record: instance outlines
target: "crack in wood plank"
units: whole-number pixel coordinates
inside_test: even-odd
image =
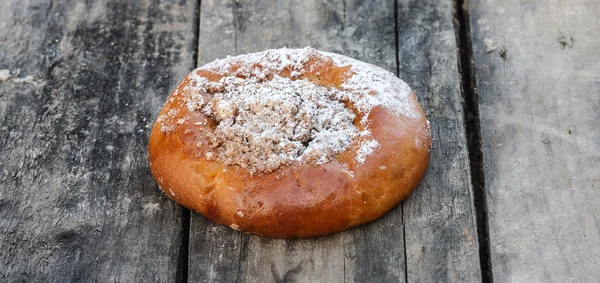
[[[479,248],[479,260],[482,276],[482,283],[493,282],[493,275],[491,271],[490,245],[488,240],[489,236],[485,189],[485,180],[483,172],[483,154],[481,140],[481,134],[479,110],[479,101],[476,86],[475,76],[473,68],[473,57],[470,27],[470,22],[468,6],[466,0],[454,0],[454,22],[455,26],[458,50],[458,61],[463,99],[463,108],[466,125],[467,144],[469,153],[469,160],[471,176],[471,182],[473,189],[473,200],[476,213],[477,229],[477,237]]]
[[[600,33],[600,23],[597,16],[600,12],[600,2],[587,0],[560,1],[506,1],[485,0],[469,2],[475,63],[477,89],[479,96],[486,199],[488,214],[491,267],[495,282],[530,281],[580,282],[595,281],[600,275],[600,252],[597,248],[600,238],[597,222],[600,218],[599,195],[594,186],[600,174],[598,150],[600,146],[600,134],[597,125],[600,120],[599,80],[600,66],[596,63],[600,56],[597,38],[589,35]],[[566,48],[560,39],[565,30],[578,41],[570,48]],[[492,39],[507,52],[489,52],[485,45],[486,39]]]

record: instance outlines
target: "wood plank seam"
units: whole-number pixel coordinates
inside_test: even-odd
[[[398,0],[394,0],[394,24],[395,46],[395,51],[396,67],[395,72],[397,77],[400,77],[400,66],[399,43],[399,26],[398,22],[399,18],[398,11]],[[408,282],[408,263],[407,258],[408,256],[406,246],[406,227],[404,219],[404,202],[399,203],[401,213],[403,237],[403,246],[405,247],[404,252],[404,270],[405,268],[404,277],[405,281],[403,282]]]
[[[199,47],[200,27],[200,16],[202,0],[196,0],[196,6],[197,4],[196,10],[194,27],[194,31],[193,32],[195,37],[194,38],[195,47],[193,57],[194,66],[197,68],[198,67]]]
[[[191,214],[190,210],[184,207],[181,207],[181,213],[182,217],[181,224],[181,240],[179,249],[179,253],[177,267],[176,282],[187,282],[188,280],[189,243],[190,233],[190,228]]]
[[[398,11],[398,0],[394,0],[394,23],[395,43],[395,48],[396,68],[396,76],[400,77],[400,66],[399,45],[399,38]]]
[[[188,282],[189,266],[189,246],[190,236],[191,214],[190,210],[182,206],[181,209],[182,220],[181,230],[182,228],[181,237],[182,237],[179,252],[176,282]],[[192,56],[194,69],[198,67],[199,44],[201,0],[196,0],[195,14],[194,16],[193,33],[194,39],[192,40],[194,43],[193,52]]]
[[[455,6],[453,11],[454,21],[458,51],[458,59],[459,73],[463,98],[463,107],[465,119],[468,151],[473,192],[473,199],[476,212],[477,234],[478,238],[480,265],[482,276],[482,282],[493,282],[493,275],[491,269],[491,264],[488,223],[487,215],[485,187],[485,180],[483,172],[483,157],[479,110],[479,102],[474,73],[472,45],[470,26],[470,21],[468,7],[468,0],[453,0]]]
[[[246,246],[246,241],[244,240],[248,239],[247,236],[246,237],[244,233],[239,233],[238,242],[239,240],[240,246],[240,247],[238,255],[238,264],[236,274],[236,283],[241,282],[242,282],[242,263],[244,254],[244,250]]]

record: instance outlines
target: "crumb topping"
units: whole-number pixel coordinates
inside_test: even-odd
[[[322,164],[331,161],[338,154],[344,151],[355,141],[358,148],[355,160],[361,164],[381,146],[372,136],[367,125],[369,112],[376,106],[386,107],[392,113],[413,118],[419,117],[409,103],[410,88],[393,74],[378,67],[339,55],[322,52],[309,48],[296,50],[284,48],[213,61],[199,69],[213,71],[222,76],[218,81],[210,81],[195,71],[190,74],[189,97],[184,98],[189,111],[199,111],[216,122],[216,127],[207,136],[209,141],[204,156],[209,160],[217,160],[227,165],[237,165],[247,169],[251,174],[271,172],[281,166],[307,163]],[[337,67],[350,66],[348,77],[340,88],[320,86],[302,77],[306,64],[312,56],[329,57]],[[185,119],[175,120],[176,111],[158,117],[163,133],[171,133],[176,126],[184,123]],[[363,130],[359,130],[353,123],[356,118],[354,111],[345,105],[352,105],[363,118],[358,122]],[[289,71],[289,78],[278,75],[285,69]]]
[[[216,91],[211,100],[204,103],[194,103],[195,107],[201,106],[202,113],[218,122],[217,126],[209,137],[210,143],[211,155],[206,154],[208,159],[215,159],[227,165],[237,165],[248,169],[251,173],[272,171],[283,165],[289,165],[297,163],[311,163],[322,164],[328,162],[340,152],[344,151],[357,135],[357,129],[352,123],[356,115],[340,101],[342,97],[339,90],[318,86],[307,80],[293,80],[275,75],[271,80],[262,80],[255,77],[242,79],[235,77],[224,77],[217,82],[206,83],[207,87]]]

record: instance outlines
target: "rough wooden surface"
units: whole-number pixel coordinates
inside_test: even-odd
[[[189,243],[189,279],[193,282],[448,282],[476,282],[481,280],[459,78],[456,37],[452,22],[452,1],[426,0],[332,0],[124,1],[26,0],[0,2],[0,281],[148,281],[171,282],[184,278],[186,253],[181,250],[186,235],[180,207],[159,192],[149,172],[146,157],[147,131],[170,91],[193,67],[197,43],[199,65],[217,58],[270,48],[311,46],[371,62],[396,73],[414,88],[432,123],[433,148],[430,168],[417,192],[378,221],[331,236],[304,240],[276,240],[247,235],[211,223],[192,212]],[[600,276],[600,228],[600,181],[600,63],[600,2],[592,0],[473,0],[469,2],[480,111],[493,278],[497,282],[595,282]],[[200,35],[195,31],[200,16]]]
[[[493,276],[496,282],[596,282],[600,275],[600,128],[600,2],[594,0],[522,1],[479,0],[470,2],[475,61],[480,105],[482,135]]]
[[[60,282],[64,281],[103,282],[171,282],[175,280],[181,235],[180,208],[158,190],[148,170],[146,145],[148,130],[169,92],[193,66],[194,36],[189,34],[194,25],[196,1],[106,1],[0,1],[0,70],[8,70],[11,76],[0,80],[0,281],[15,282]]]
[[[469,162],[457,59],[457,44],[452,16],[453,1],[421,0],[398,1],[399,63],[399,74],[415,91],[431,123],[432,143],[431,159],[428,171],[419,188],[403,202],[407,258],[407,282],[481,282],[481,276],[472,189],[469,168]]]
[[[327,237],[305,240],[276,240],[241,234],[209,223],[200,214],[192,214],[190,242],[189,281],[208,282],[228,281],[271,282],[401,282],[408,281],[476,281],[480,279],[475,227],[459,89],[456,48],[450,2],[441,4],[434,1],[399,1],[401,74],[418,92],[426,112],[431,114],[434,139],[431,168],[423,184],[406,206],[408,259],[405,255],[402,207],[397,207],[377,222]],[[200,65],[218,58],[271,48],[312,46],[319,49],[343,54],[384,67],[396,73],[394,1],[203,1],[200,18],[199,57]]]

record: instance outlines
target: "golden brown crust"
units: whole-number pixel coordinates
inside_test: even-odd
[[[190,82],[188,77],[182,82],[161,111],[161,116],[173,109],[178,109],[173,118],[179,125],[168,132],[161,131],[161,125],[157,122],[152,130],[149,146],[149,157],[152,172],[159,185],[167,195],[184,206],[202,214],[212,221],[240,230],[268,237],[289,238],[302,238],[325,235],[375,220],[387,212],[413,191],[424,174],[428,164],[431,141],[427,121],[414,93],[410,94],[411,105],[418,114],[418,118],[411,118],[393,114],[383,107],[373,107],[368,117],[368,125],[374,139],[379,142],[380,147],[361,164],[356,161],[357,141],[332,161],[321,165],[305,164],[294,166],[284,166],[272,172],[253,176],[246,170],[237,166],[226,166],[216,161],[209,161],[203,155],[207,139],[204,133],[216,125],[198,111],[189,111],[184,100]],[[312,67],[303,77],[317,84],[330,87],[339,87],[348,75],[347,67],[336,67],[328,60],[312,60],[307,63]],[[212,81],[218,80],[220,75],[207,71],[196,70],[196,72]],[[289,70],[284,69],[278,75],[289,78]]]

